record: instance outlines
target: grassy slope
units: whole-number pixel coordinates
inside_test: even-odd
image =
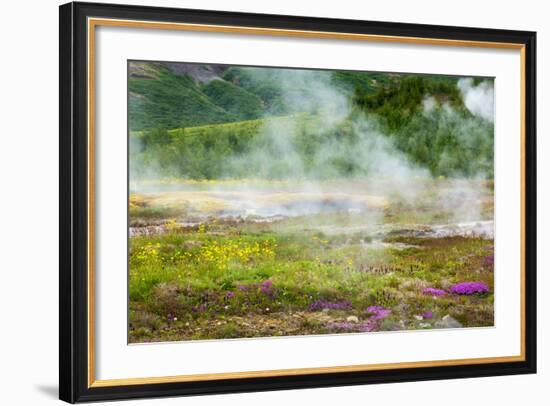
[[[202,93],[200,87],[187,75],[174,75],[168,69],[158,66],[156,70],[156,79],[130,77],[128,83],[130,92],[129,119],[131,130],[137,130],[145,128],[171,128],[193,126],[206,122],[225,122],[230,120],[230,115],[222,108],[213,103],[207,96]]]
[[[229,82],[222,80],[213,80],[203,86],[202,91],[215,103],[226,110],[232,117],[236,121],[260,118],[264,113],[264,108],[262,100],[255,95]]]
[[[177,75],[161,65],[149,65],[147,77],[130,77],[128,82],[130,95],[129,102],[130,126],[133,131],[151,128],[176,128],[216,123],[230,122],[259,117],[262,113],[262,104],[259,98],[227,82],[216,80],[204,85],[199,84],[188,75]]]
[[[275,115],[287,114],[295,112],[286,104],[283,95],[283,91],[281,87],[281,71],[277,70],[266,70],[255,68],[234,67],[229,69],[224,73],[223,78],[227,81],[257,96],[264,104],[267,113]],[[370,94],[390,83],[390,75],[382,73],[339,71],[334,71],[330,73],[330,83],[336,89],[346,92],[352,93],[357,90],[362,94]],[[298,81],[292,84],[292,89],[286,89],[287,93],[290,90],[298,93],[309,90],[301,88],[307,82],[301,83]]]
[[[303,159],[304,169],[308,168],[311,156],[331,139],[338,139],[341,144],[345,140],[351,148],[356,141],[351,130],[351,120],[345,120],[333,128],[323,129],[317,116],[304,114],[182,128],[170,130],[135,132],[131,136],[141,140],[144,147],[141,152],[133,156],[134,163],[153,161],[160,165],[158,175],[191,179],[214,179],[226,176],[249,176],[254,167],[242,168],[246,173],[230,172],[222,166],[224,162],[253,148],[268,150],[275,147],[270,145],[266,137],[260,137],[266,128],[292,128],[297,134],[292,140],[294,149]],[[430,114],[417,111],[410,117],[400,130],[390,134],[394,145],[421,167],[426,167],[436,176],[467,176],[482,172],[490,177],[492,172],[493,149],[492,124],[464,112],[448,114],[442,107]],[[334,153],[333,159],[337,160],[329,168],[340,170],[342,175],[355,173],[356,163],[352,158]],[[272,172],[271,177],[285,176],[284,171],[279,174]],[[322,172],[316,171],[319,176],[325,176]]]
[[[204,84],[200,84],[186,74],[175,74],[167,68],[158,64],[142,64],[141,68],[147,75],[132,75],[129,80],[130,102],[130,121],[132,130],[140,130],[148,128],[162,128],[167,129],[237,121],[257,118],[268,115],[280,115],[296,113],[284,101],[282,85],[285,70],[235,67],[226,70],[221,80],[214,80]],[[353,101],[356,106],[370,113],[375,113],[384,119],[389,131],[398,130],[408,123],[417,111],[422,108],[422,101],[428,95],[434,96],[439,102],[449,102],[454,108],[463,109],[461,97],[456,85],[458,78],[453,77],[412,75],[343,71],[328,72],[330,83],[335,89],[355,95]],[[298,81],[292,84],[292,91],[299,94],[308,83]]]

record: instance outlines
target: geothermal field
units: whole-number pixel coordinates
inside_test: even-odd
[[[145,184],[130,196],[130,321],[130,338],[134,342],[405,330],[493,326],[493,231],[492,212],[493,196],[491,184],[485,181],[416,181],[416,195],[382,194],[385,181],[357,181],[333,182],[302,189],[297,184],[278,182],[253,182],[243,186],[244,182],[184,182],[176,184]]]
[[[129,176],[128,331],[130,343],[331,334],[370,334],[397,331],[485,327],[494,326],[494,286],[493,79],[407,74],[241,67],[159,62],[129,62]]]

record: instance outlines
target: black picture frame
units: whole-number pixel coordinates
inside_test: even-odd
[[[348,20],[181,9],[73,2],[60,6],[60,91],[59,121],[60,125],[60,154],[59,169],[60,193],[59,312],[60,320],[59,365],[59,398],[68,402],[76,402],[153,397],[244,392],[443,379],[536,373],[536,95],[536,36],[535,32]],[[87,104],[87,21],[88,17],[265,28],[453,40],[519,44],[524,48],[524,146],[525,150],[524,173],[524,265],[525,270],[524,291],[524,359],[519,361],[460,365],[421,367],[353,372],[317,373],[298,375],[211,380],[191,382],[154,383],[95,387],[89,384],[88,321],[88,241],[87,136],[88,115]]]

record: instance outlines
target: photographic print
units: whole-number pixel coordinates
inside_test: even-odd
[[[298,69],[199,64],[180,62],[128,61],[129,192],[128,213],[129,233],[129,343],[463,328],[494,326],[493,174],[494,114],[493,78],[377,72]]]
[[[60,8],[59,276],[59,390],[62,401],[75,402],[290,389],[536,373],[536,32],[185,9],[69,2]]]

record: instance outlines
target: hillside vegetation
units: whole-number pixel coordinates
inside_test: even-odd
[[[322,178],[369,175],[368,155],[357,155],[358,149],[370,148],[365,142],[366,134],[379,134],[390,142],[410,163],[426,169],[434,176],[474,176],[491,177],[493,172],[493,123],[473,114],[466,108],[455,77],[334,71],[317,73],[317,81],[338,95],[345,95],[349,105],[344,116],[327,126],[326,121],[328,114],[302,102],[300,97],[311,94],[312,83],[291,70],[234,67],[218,69],[219,75],[207,81],[197,80],[187,73],[175,73],[162,64],[137,65],[129,79],[130,102],[129,106],[133,175],[139,176],[172,177],[198,179],[251,176],[282,178],[309,175]],[[285,156],[278,164],[264,168],[261,155],[266,156]],[[324,105],[330,105],[332,95],[320,93],[317,98],[325,96]],[[298,161],[300,170],[295,170]]]
[[[288,105],[283,93],[289,91],[281,87],[281,70],[269,70],[257,68],[230,67],[218,69],[222,73],[218,76],[214,75],[208,80],[190,68],[187,74],[172,63],[130,62],[129,89],[129,109],[131,130],[135,131],[147,129],[160,128],[168,129],[236,121],[288,114],[300,111]],[[329,73],[331,84],[345,92],[363,95],[371,94],[382,87],[390,84],[392,77],[387,74],[363,72],[334,71]],[[300,84],[292,83],[293,91],[298,94],[306,90],[309,83],[304,82]]]

